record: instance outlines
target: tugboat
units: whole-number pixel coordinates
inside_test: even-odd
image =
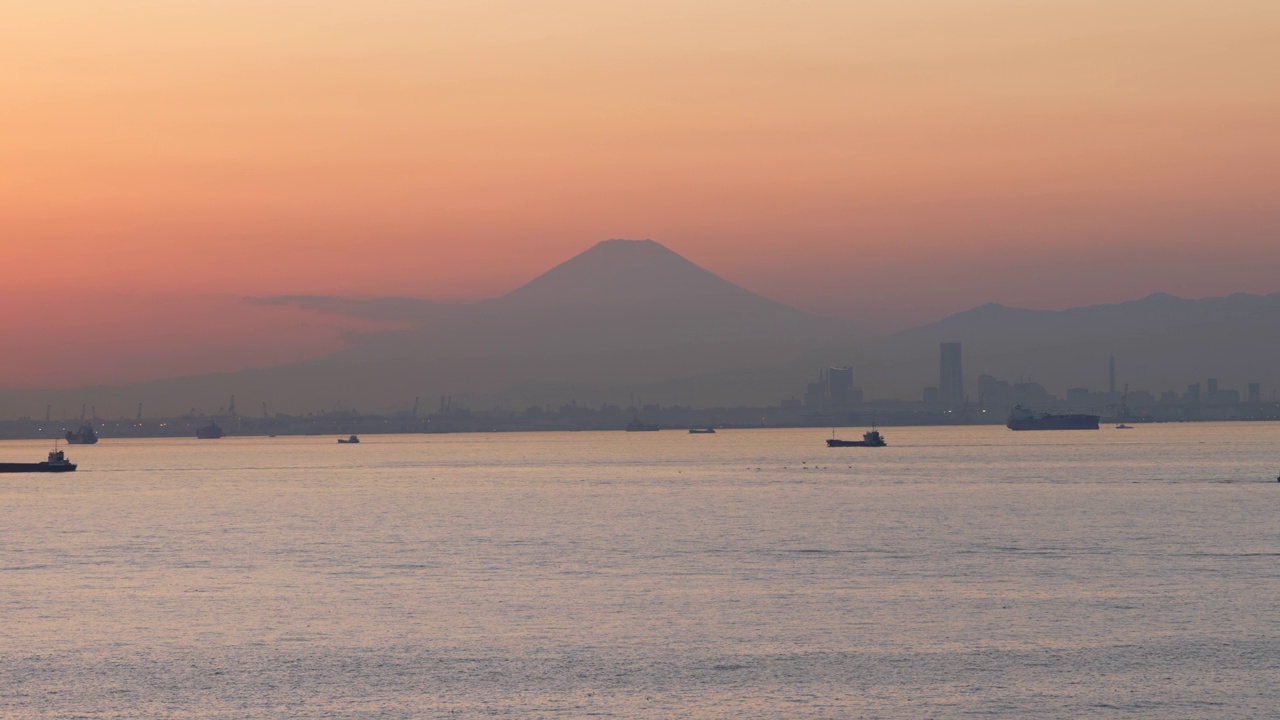
[[[195,436],[199,439],[218,439],[224,436],[224,431],[213,421],[209,425],[197,428]]]
[[[340,438],[336,441],[340,444],[356,444],[360,443],[358,436],[354,434],[345,439]]]
[[[98,437],[91,424],[83,424],[76,432],[69,431],[65,433],[65,439],[68,444],[75,444],[79,445],[84,444],[96,444],[98,441]]]
[[[865,432],[861,441],[852,441],[837,439],[834,436],[826,441],[828,447],[883,447],[887,445],[881,433],[874,429],[870,431]]]
[[[66,458],[63,451],[59,450],[56,448],[48,453],[48,460],[36,463],[0,463],[0,473],[52,472],[71,472],[76,470],[77,466]]]

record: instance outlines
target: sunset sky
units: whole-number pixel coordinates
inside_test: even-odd
[[[242,296],[317,294],[472,299],[502,294],[604,238],[651,238],[736,283],[796,307],[892,330],[988,302],[1046,308],[1125,300],[1160,291],[1186,296],[1280,292],[1280,8],[1274,0],[797,0],[497,1],[493,0],[14,0],[0,10],[0,330],[0,387],[112,382],[276,363],[333,350],[353,322],[240,302]]]

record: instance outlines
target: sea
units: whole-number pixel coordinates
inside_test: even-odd
[[[544,433],[364,436],[360,445],[339,445],[334,437],[112,440],[67,449],[76,473],[0,475],[0,718],[1269,718],[1280,711],[1280,423],[1185,423],[1090,431],[1016,432],[994,426],[883,428],[888,448],[826,448],[829,429]],[[4,441],[0,461],[40,461],[50,442]],[[845,428],[836,435],[856,439],[865,428]]]

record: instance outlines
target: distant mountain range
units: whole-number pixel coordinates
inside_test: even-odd
[[[916,387],[908,378],[923,377],[931,370],[936,384],[938,342],[953,341],[963,343],[966,384],[982,372],[1013,381],[1024,379],[1040,382],[1059,395],[1069,386],[1105,390],[1108,382],[1108,356],[1115,352],[1118,381],[1159,394],[1164,389],[1185,390],[1188,383],[1216,377],[1224,386],[1244,390],[1248,382],[1260,382],[1274,390],[1280,385],[1280,297],[1279,293],[1262,296],[1242,294],[1194,300],[1159,294],[1127,302],[1053,311],[1021,309],[989,304],[954,315],[932,324],[899,333],[883,342],[877,354],[895,365],[884,377],[883,388],[904,396]]]
[[[316,296],[256,298],[249,301],[263,305],[291,304],[321,312],[392,321],[402,329],[357,336],[349,349],[324,358],[277,367],[161,380],[134,385],[51,391],[0,391],[0,416],[41,415],[46,403],[62,408],[94,403],[103,415],[124,413],[141,401],[152,415],[177,415],[194,408],[210,414],[235,393],[244,407],[264,402],[279,412],[350,409],[373,413],[406,408],[420,395],[429,405],[443,395],[472,407],[584,404],[772,405],[787,397],[798,397],[825,365],[855,365],[857,383],[870,398],[919,399],[922,387],[938,383],[938,342],[962,341],[968,389],[981,371],[1011,380],[1031,378],[1058,392],[1073,385],[1105,389],[1108,355],[1115,351],[1122,378],[1151,391],[1184,387],[1188,381],[1215,375],[1227,386],[1257,381],[1274,388],[1280,384],[1280,294],[1187,300],[1161,294],[1131,302],[1058,311],[1036,311],[988,305],[885,338],[842,320],[818,317],[786,307],[736,286],[652,241],[605,240],[503,297],[472,303],[447,303],[408,298],[360,300]]]

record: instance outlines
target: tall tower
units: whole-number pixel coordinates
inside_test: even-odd
[[[961,344],[957,342],[951,343],[945,342],[940,344],[940,367],[939,400],[943,410],[953,410],[963,406],[964,400],[963,379],[961,357]]]
[[[832,367],[825,370],[826,382],[826,393],[828,402],[834,406],[843,407],[851,403],[853,391],[853,368],[846,366]]]
[[[1115,358],[1114,353],[1111,353],[1109,360],[1109,395],[1115,395],[1116,391],[1116,377]]]

